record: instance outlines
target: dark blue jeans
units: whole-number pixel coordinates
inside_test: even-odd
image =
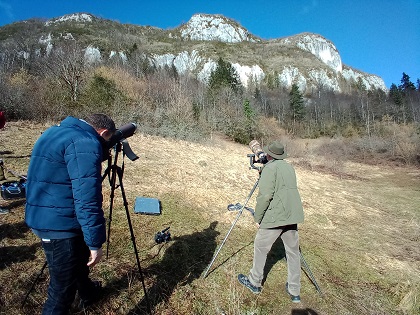
[[[68,314],[77,290],[81,299],[88,300],[95,286],[89,278],[89,268],[87,264],[90,255],[90,251],[84,241],[82,236],[66,239],[59,239],[47,241],[42,241],[42,245],[45,253],[48,265],[50,277],[50,281],[48,289],[48,296],[43,309],[43,315],[60,314]]]

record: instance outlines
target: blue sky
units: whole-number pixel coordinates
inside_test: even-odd
[[[251,0],[180,0],[176,1],[160,0],[147,1],[130,0],[0,0],[0,26],[33,17],[44,18],[56,17],[71,13],[82,12],[91,13],[97,16],[125,23],[154,26],[166,29],[176,27],[188,21],[194,13],[221,14],[238,22],[251,33],[264,39],[280,38],[305,32],[318,33],[334,43],[340,54],[344,64],[365,72],[378,75],[383,78],[388,88],[392,83],[399,84],[404,71],[414,84],[420,76],[420,0],[269,0],[265,1]]]

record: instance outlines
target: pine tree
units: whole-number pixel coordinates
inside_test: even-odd
[[[301,93],[297,84],[293,84],[291,89],[289,101],[289,104],[291,113],[291,117],[293,121],[294,122],[298,121],[302,121],[305,115],[305,110],[303,97]]]
[[[410,77],[405,73],[404,72],[401,81],[401,83],[399,87],[401,91],[406,92],[414,91],[415,89],[415,88],[414,84],[410,81]]]
[[[247,134],[248,137],[247,142],[251,140],[252,136],[252,132],[254,128],[254,121],[255,113],[252,107],[251,106],[250,101],[247,99],[245,99],[243,103],[243,110],[245,118],[245,127]]]
[[[221,58],[219,58],[216,69],[211,73],[209,80],[209,86],[211,90],[217,89],[223,87],[228,87],[235,91],[239,91],[241,87],[239,76],[236,71],[233,67],[230,62],[226,62]]]
[[[392,83],[389,92],[389,96],[392,100],[397,106],[401,106],[403,102],[402,93],[399,87],[396,86],[396,84]]]

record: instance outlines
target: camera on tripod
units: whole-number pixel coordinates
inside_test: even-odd
[[[127,140],[126,139],[132,136],[136,132],[137,126],[135,123],[129,123],[122,126],[116,130],[114,134],[109,141],[103,141],[102,145],[103,147],[103,152],[104,152],[103,156],[104,162],[109,156],[109,151],[118,144],[121,144],[123,153],[132,161],[138,160],[138,157],[132,150]]]
[[[260,143],[256,140],[253,140],[249,143],[249,147],[253,153],[254,154],[250,154],[246,155],[250,158],[250,167],[251,169],[255,169],[259,171],[261,171],[263,167],[259,166],[255,166],[255,163],[261,164],[265,165],[268,161],[266,153],[262,150]]]

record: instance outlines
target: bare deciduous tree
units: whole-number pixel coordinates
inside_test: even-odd
[[[87,65],[85,60],[84,51],[74,42],[66,42],[65,44],[59,47],[55,47],[50,54],[44,57],[43,67],[43,71],[46,71],[45,75],[55,78],[59,84],[63,89],[67,90],[71,100],[75,103],[78,100],[82,84],[85,80],[85,76],[87,69]]]

